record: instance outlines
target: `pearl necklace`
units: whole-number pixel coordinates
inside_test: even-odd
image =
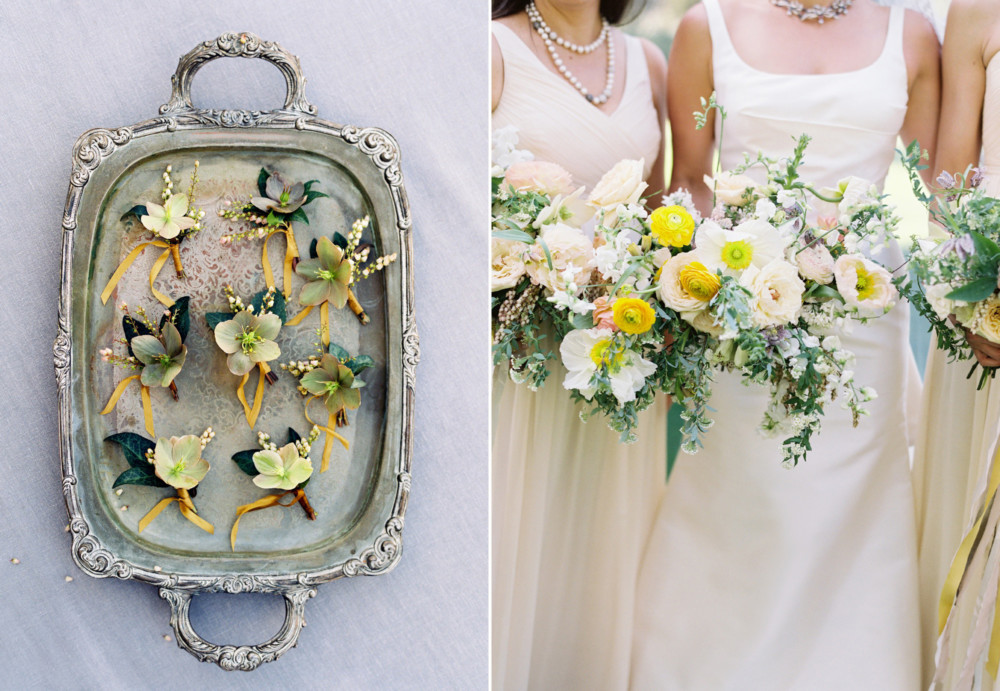
[[[819,24],[823,24],[825,19],[837,19],[848,12],[852,4],[852,0],[833,0],[829,6],[814,6],[807,9],[798,0],[771,0],[772,5],[785,9],[787,15],[796,17],[802,21],[817,19]]]
[[[564,39],[556,34],[546,23],[532,0],[526,7],[526,12],[533,29],[537,32],[544,43],[552,61],[559,73],[591,103],[595,105],[600,105],[607,102],[614,90],[614,42],[610,38],[608,21],[602,17],[602,29],[598,38],[593,42],[585,46],[580,46]],[[576,76],[572,74],[557,53],[555,48],[557,44],[575,53],[583,55],[591,53],[607,40],[607,64],[605,88],[600,95],[595,96],[586,89]]]

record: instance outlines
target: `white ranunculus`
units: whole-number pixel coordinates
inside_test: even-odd
[[[843,255],[836,260],[834,272],[837,288],[847,304],[857,308],[862,314],[877,315],[885,312],[894,304],[898,296],[895,286],[892,284],[889,272],[879,265],[861,255]]]
[[[720,270],[727,275],[739,276],[742,271],[749,266],[761,268],[782,254],[788,242],[771,224],[757,219],[751,219],[740,224],[731,230],[726,230],[713,221],[709,220],[704,221],[696,232],[695,241],[696,252],[700,260],[712,271]]]
[[[751,303],[754,313],[754,323],[761,327],[786,325],[796,320],[802,305],[802,297],[805,287],[794,266],[781,258],[777,258],[759,270],[753,267],[744,272],[740,282],[754,294]]]
[[[642,358],[639,354],[631,351],[609,355],[608,351],[612,344],[612,331],[605,329],[594,328],[573,330],[566,335],[560,345],[560,355],[567,372],[563,382],[564,388],[578,391],[589,401],[596,391],[590,382],[600,363],[606,365],[613,394],[621,405],[634,400],[636,392],[642,388],[647,377],[655,373],[656,365]]]
[[[833,280],[834,260],[830,252],[822,243],[816,242],[798,252],[795,258],[800,273],[803,278],[825,285],[830,284]]]
[[[706,175],[704,180],[709,189],[714,189],[717,202],[733,206],[743,206],[757,194],[757,182],[752,178],[744,174],[736,175],[725,170],[714,177]],[[746,190],[751,190],[748,196]]]
[[[626,160],[619,161],[610,171],[605,174],[591,192],[587,200],[589,205],[602,211],[606,222],[617,213],[618,207],[637,203],[647,186],[643,179],[644,160]]]
[[[491,291],[497,291],[514,287],[526,272],[524,257],[528,251],[528,245],[517,241],[497,238],[491,238]]]
[[[563,223],[557,223],[544,226],[537,238],[535,244],[530,247],[525,264],[526,271],[535,283],[551,290],[553,289],[553,272],[560,273],[571,265],[582,271],[578,282],[582,284],[588,281],[590,271],[594,266],[594,252],[591,241],[581,230]],[[548,248],[552,264],[551,268],[543,246]]]

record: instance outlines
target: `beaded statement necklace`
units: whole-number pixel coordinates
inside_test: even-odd
[[[606,19],[602,18],[602,29],[596,40],[589,44],[582,46],[571,42],[557,35],[546,23],[532,0],[526,7],[526,12],[533,29],[543,41],[552,61],[559,73],[591,103],[598,106],[607,102],[614,90],[614,43],[609,37],[610,28]],[[573,75],[556,52],[556,45],[581,55],[589,54],[607,41],[607,61],[605,89],[598,95],[591,94],[575,75]]]
[[[802,3],[795,0],[771,0],[772,5],[786,10],[786,14],[797,18],[802,21],[817,20],[819,24],[823,24],[826,19],[838,19],[849,11],[853,0],[834,0],[830,5],[814,6],[807,9]]]

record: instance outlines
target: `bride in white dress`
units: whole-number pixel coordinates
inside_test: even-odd
[[[492,447],[492,679],[495,690],[548,689],[624,689],[628,682],[636,576],[641,555],[664,482],[666,397],[639,416],[639,441],[625,446],[598,416],[583,424],[578,417],[581,410],[562,386],[565,370],[555,362],[547,382],[537,393],[510,381],[503,366],[497,366]],[[611,96],[605,104],[593,105],[558,71],[540,35],[527,20],[524,0],[494,0],[493,45],[493,128],[517,126],[520,146],[533,152],[536,159],[558,163],[590,190],[619,159],[644,159],[649,194],[662,194],[666,67],[662,53],[651,44],[612,29],[594,51],[580,55],[556,46],[557,55],[592,95],[606,88],[609,40],[614,54]],[[601,34],[601,13],[614,24],[627,12],[628,0],[536,0],[538,12],[550,28],[567,40],[586,46]]]
[[[843,343],[856,354],[856,381],[876,387],[879,397],[856,429],[847,412],[831,404],[806,462],[791,470],[781,468],[780,439],[763,439],[755,430],[767,403],[763,388],[742,386],[735,375],[717,375],[712,401],[715,423],[700,454],[679,458],[661,504],[640,574],[631,684],[638,689],[912,690],[920,687],[915,516],[908,462],[906,401],[913,362],[908,345],[908,313],[905,303],[868,327],[856,326]],[[670,59],[669,106],[673,132],[674,168],[671,186],[696,190],[705,213],[712,202],[701,178],[710,171],[715,133],[686,126],[702,98],[715,90],[728,115],[721,155],[723,169],[741,164],[744,151],[787,156],[800,133],[812,136],[800,174],[823,187],[853,174],[883,184],[899,134],[933,151],[938,111],[939,47],[931,25],[919,14],[857,0],[835,21],[803,21],[762,0],[705,0],[687,13],[677,32]],[[880,257],[892,267],[904,263],[895,245]],[[806,10],[822,3],[802,0]]]

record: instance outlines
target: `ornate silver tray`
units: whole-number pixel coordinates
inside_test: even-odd
[[[316,118],[316,108],[307,101],[298,59],[276,44],[247,33],[229,33],[201,44],[181,58],[172,80],[172,96],[156,117],[131,126],[88,131],[77,140],[63,223],[62,284],[54,349],[64,494],[70,518],[73,559],[89,576],[133,579],[155,585],[172,610],[170,618],[180,648],[228,670],[252,670],[294,647],[304,623],[304,606],[319,584],[346,576],[383,574],[400,559],[403,519],[409,493],[414,383],[418,341],[413,305],[411,222],[394,139],[381,129],[344,126]],[[158,436],[197,434],[210,423],[218,436],[204,452],[213,469],[199,487],[198,513],[218,528],[214,535],[187,529],[178,511],[167,511],[139,535],[137,521],[162,496],[146,487],[127,487],[119,494],[111,489],[115,475],[128,467],[120,452],[103,438],[118,431],[144,432],[137,392],[124,394],[114,415],[97,414],[122,374],[102,363],[97,351],[120,334],[119,300],[153,305],[146,282],[154,252],[143,253],[118,285],[114,301],[102,305],[99,295],[106,279],[143,229],[121,219],[137,198],[154,199],[165,164],[185,172],[200,159],[200,202],[211,222],[223,200],[243,191],[262,163],[279,168],[295,179],[320,179],[330,197],[316,200],[308,224],[295,227],[300,249],[320,234],[345,233],[354,219],[370,214],[369,240],[380,253],[398,253],[398,260],[359,288],[357,296],[372,320],[363,327],[349,310],[334,310],[330,324],[332,339],[352,352],[369,354],[377,364],[365,373],[364,400],[343,432],[350,442],[349,452],[337,446],[329,470],[312,478],[308,493],[318,519],[308,522],[300,510],[274,509],[249,515],[240,522],[239,550],[230,550],[228,535],[235,507],[262,495],[229,458],[233,452],[254,447],[256,439],[232,394],[235,383],[213,341],[203,314],[226,308],[221,288],[229,282],[244,296],[263,287],[259,242],[223,247],[217,225],[210,223],[182,248],[187,279],[163,270],[156,287],[171,296],[191,295],[191,326],[188,361],[178,379],[181,399],[172,402],[164,389],[152,392]],[[280,592],[286,603],[285,623],[272,639],[259,645],[220,645],[203,640],[193,629],[187,614],[194,593]],[[260,58],[276,66],[287,80],[284,107],[273,111],[209,110],[194,108],[190,96],[191,79],[203,64],[220,57]],[[295,382],[286,372],[268,390],[256,429],[281,436],[287,427],[307,428]],[[316,315],[279,333],[283,362],[308,355],[315,339]]]

